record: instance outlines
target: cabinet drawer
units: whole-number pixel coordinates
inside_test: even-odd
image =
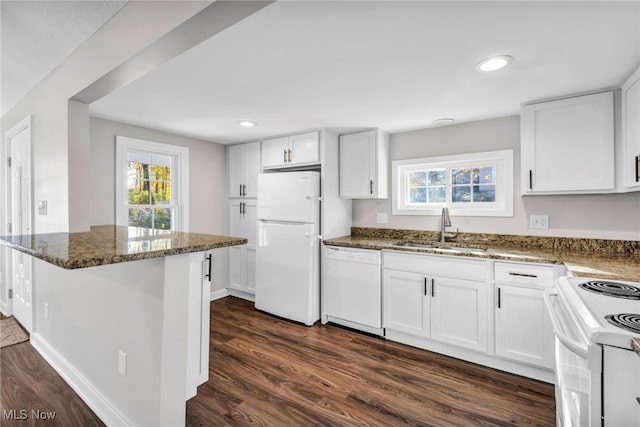
[[[542,287],[549,287],[553,286],[554,276],[554,267],[535,264],[525,264],[515,263],[495,262],[495,281],[503,283],[527,285],[532,285]]]
[[[389,269],[415,272],[423,274],[464,278],[483,281],[487,280],[487,262],[483,260],[470,259],[469,257],[461,257],[457,258],[444,256],[432,255],[424,255],[383,251],[383,267]]]

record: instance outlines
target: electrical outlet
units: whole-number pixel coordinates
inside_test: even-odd
[[[126,376],[127,366],[127,354],[120,350],[118,356],[118,371],[122,376]]]
[[[44,317],[47,321],[49,318],[49,307],[48,303],[44,303]]]
[[[530,228],[544,229],[548,229],[549,227],[549,216],[547,215],[531,215],[529,216],[530,220]]]
[[[387,224],[388,222],[388,214],[386,213],[377,213],[377,223],[380,224]]]

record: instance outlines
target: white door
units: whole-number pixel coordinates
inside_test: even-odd
[[[383,327],[393,330],[420,336],[429,337],[430,327],[430,320],[429,299],[427,295],[429,291],[428,276],[421,274],[384,269],[383,274]]]
[[[258,142],[252,143],[244,144],[244,158],[245,180],[244,197],[257,197],[257,176],[261,169],[260,162],[260,143]]]
[[[262,167],[265,168],[277,166],[282,166],[287,164],[289,144],[288,137],[281,137],[262,141]]]
[[[313,223],[317,221],[319,211],[320,173],[313,171],[304,171],[302,172],[263,173],[258,175],[258,204],[257,219],[264,220]]]
[[[483,352],[487,352],[488,311],[487,290],[487,284],[483,282],[476,282],[467,280],[438,277],[433,277],[431,305],[432,312],[431,339]]]
[[[290,136],[289,139],[289,148],[291,152],[288,158],[289,163],[294,164],[298,164],[315,163],[320,161],[319,152],[319,131]]]
[[[375,159],[376,138],[375,131],[370,131],[361,133],[344,135],[340,136],[339,148],[340,152],[340,195],[345,198],[358,197],[374,197],[373,186],[378,184],[373,182],[375,174]]]
[[[497,299],[495,315],[495,350],[497,355],[511,359],[553,369],[554,361],[554,338],[552,326],[544,303],[542,290],[511,286],[499,285],[497,289]]]
[[[10,130],[6,136],[8,151],[8,156],[11,160],[10,167],[10,184],[8,193],[9,205],[9,222],[11,226],[10,235],[24,235],[32,233],[31,170],[31,139],[30,118],[27,118]],[[10,266],[9,270],[13,292],[13,305],[12,310],[15,317],[28,331],[32,331],[32,303],[33,295],[32,272],[32,258],[21,252],[12,249]]]

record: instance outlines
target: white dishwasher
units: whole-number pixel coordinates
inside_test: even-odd
[[[383,335],[381,316],[382,311],[381,300],[381,251],[342,247],[324,246],[322,289],[322,323],[331,322],[376,335]]]

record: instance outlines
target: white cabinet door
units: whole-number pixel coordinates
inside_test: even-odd
[[[543,300],[543,290],[505,285],[496,285],[495,336],[495,350],[497,355],[507,358],[551,369],[554,365],[554,336],[548,313]]]
[[[523,106],[522,121],[522,173],[521,178],[522,194],[560,194],[605,192],[615,190],[614,150],[613,92],[600,93],[528,105]]]
[[[633,189],[640,190],[640,69],[638,69],[625,83],[622,87],[622,142],[623,146],[622,153],[622,158],[623,186],[627,189]]]
[[[262,141],[262,164],[263,168],[276,167],[284,166],[288,163],[289,137],[282,137]]]
[[[488,330],[488,294],[487,283],[460,279],[456,279],[436,276],[433,280],[431,296],[431,308],[432,312],[431,327],[431,339],[483,352],[487,352]]]
[[[317,131],[297,135],[289,136],[289,147],[291,153],[288,159],[290,164],[295,165],[312,163],[316,163],[320,162],[319,132]]]
[[[428,293],[428,279],[426,275],[393,270],[383,269],[383,327],[389,329],[407,333],[417,336],[429,337],[430,328],[430,315]]]
[[[229,247],[229,287],[230,288],[253,294],[255,290],[255,259],[256,237],[256,200],[231,200],[229,207],[229,231],[230,235],[238,237],[243,237],[248,239],[248,243],[244,245]]]
[[[248,197],[253,198],[257,197],[257,177],[261,170],[260,158],[260,142],[255,142],[253,143],[244,144],[244,176],[245,176],[243,185],[245,185],[244,192],[244,197]]]
[[[369,131],[351,134],[341,135],[339,140],[340,178],[340,196],[344,198],[386,198],[388,193],[387,189],[388,185],[388,136],[380,130]]]
[[[227,149],[228,187],[228,193],[229,197],[242,197],[242,186],[244,183],[244,150],[243,145],[236,145],[234,146],[229,146]]]
[[[228,179],[228,191],[229,197],[257,197],[257,176],[260,171],[260,142],[249,143],[227,147]]]
[[[188,399],[196,395],[197,386],[208,380],[209,358],[210,302],[210,289],[212,265],[213,260],[211,252],[198,252],[189,255],[189,299],[187,341],[187,371],[186,398]]]

